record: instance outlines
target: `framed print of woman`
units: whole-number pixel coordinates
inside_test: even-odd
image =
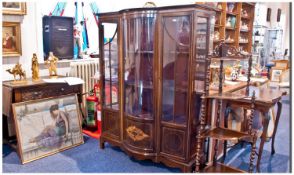
[[[23,164],[54,154],[73,147],[83,143],[83,138],[81,124],[81,116],[78,102],[76,94],[69,94],[71,95],[60,96],[44,99],[40,99],[26,102],[16,103],[13,104],[13,111],[16,131],[19,155]]]

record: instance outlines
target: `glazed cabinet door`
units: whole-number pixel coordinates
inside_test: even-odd
[[[161,55],[160,61],[161,79],[161,92],[160,103],[161,107],[160,114],[160,128],[161,154],[165,156],[171,156],[181,160],[186,160],[187,142],[187,123],[189,119],[188,109],[189,107],[188,103],[189,93],[189,75],[191,55],[191,49],[193,39],[192,36],[193,12],[184,12],[182,13],[170,13],[162,15],[159,20],[160,29]]]
[[[119,115],[119,101],[120,101],[118,97],[119,93],[119,58],[118,37],[119,39],[118,30],[118,21],[114,20],[109,21],[111,22],[101,22],[99,28],[99,35],[101,35],[100,40],[103,39],[103,40],[99,42],[103,44],[103,46],[100,46],[100,51],[101,55],[100,62],[100,67],[102,90],[102,132],[103,136],[111,137],[117,141],[120,137],[120,125],[121,121]]]
[[[192,65],[192,72],[193,92],[191,96],[191,105],[190,112],[192,120],[191,125],[191,132],[190,137],[191,141],[190,148],[190,152],[191,158],[194,158],[196,153],[196,139],[197,131],[199,128],[200,123],[201,101],[201,97],[204,93],[208,93],[208,90],[206,86],[206,81],[210,82],[207,78],[211,76],[206,74],[210,73],[207,71],[209,65],[208,56],[212,51],[213,42],[213,38],[212,36],[214,28],[214,16],[206,13],[197,11],[195,14],[194,33],[195,31],[194,40],[194,55]],[[207,112],[208,108],[205,109],[207,110],[202,112]]]
[[[123,38],[124,46],[123,50],[124,66],[124,108],[124,142],[128,148],[141,152],[154,152],[154,107],[155,109],[154,100],[154,57],[154,39],[156,15],[152,13],[152,10],[145,13],[128,16],[123,20],[124,29],[123,34]]]

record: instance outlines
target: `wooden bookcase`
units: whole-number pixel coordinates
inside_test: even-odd
[[[215,26],[214,30],[215,30],[214,36],[217,35],[217,31],[219,33],[219,37],[214,37],[214,48],[221,40],[225,40],[225,43],[234,46],[238,49],[251,53],[252,51],[252,43],[253,25],[254,17],[255,3],[241,2],[219,2],[216,7],[216,15]]]

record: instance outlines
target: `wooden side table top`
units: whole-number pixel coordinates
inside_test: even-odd
[[[223,93],[229,93],[237,91],[246,87],[247,85],[247,78],[240,81],[235,81],[236,85],[227,85],[223,87]],[[250,81],[250,83],[253,87],[254,86],[258,87],[263,85],[267,83],[268,81],[268,79],[266,78],[260,78],[252,77]],[[217,94],[218,92],[218,90],[214,90],[210,89],[209,92],[210,95]]]
[[[258,87],[250,86],[249,91],[249,96],[246,95],[246,90],[245,88],[232,92],[227,92],[220,94],[222,95],[217,94],[213,94],[208,97],[218,99],[227,100],[239,102],[247,103],[251,104],[250,98],[252,95],[253,91],[255,91],[256,103],[257,106],[261,106],[270,108],[272,106],[277,102],[280,100],[283,95],[286,95],[286,93],[287,92],[276,89],[272,89],[265,87]]]
[[[13,88],[21,88],[25,87],[34,86],[45,85],[49,83],[46,82],[42,80],[45,79],[50,79],[50,77],[49,76],[45,76],[43,77],[39,77],[41,78],[37,81],[33,81],[32,78],[28,78],[26,82],[22,83],[15,83],[15,81],[13,80],[4,81],[3,80],[2,85],[8,87],[15,89]],[[64,76],[60,76],[60,78],[64,78]]]
[[[79,95],[79,102],[83,101],[82,100],[81,95],[82,97],[82,84],[74,85],[70,86],[65,82],[48,83],[42,80],[43,79],[48,79],[51,77],[41,77],[40,80],[36,81],[32,81],[32,79],[27,79],[27,81],[23,83],[16,82],[13,80],[7,81],[3,81],[2,84],[3,88],[2,95],[3,104],[2,106],[3,114],[7,116],[11,116],[12,115],[11,104],[14,103],[39,99],[59,96],[61,95],[65,95],[73,93],[78,93]],[[60,76],[60,78],[64,78],[64,76]]]

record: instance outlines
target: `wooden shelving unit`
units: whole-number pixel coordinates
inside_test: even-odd
[[[220,61],[219,84],[218,93],[204,97],[202,102],[205,102],[205,100],[212,99],[217,100],[216,124],[212,124],[209,122],[205,122],[205,117],[204,113],[201,113],[200,122],[200,130],[198,131],[197,138],[196,163],[195,172],[212,173],[245,173],[242,170],[223,164],[225,160],[227,149],[227,145],[228,141],[243,141],[247,142],[251,144],[251,148],[248,172],[252,173],[254,168],[254,163],[256,147],[256,142],[257,136],[255,131],[252,126],[255,108],[255,92],[252,93],[250,98],[249,93],[250,78],[251,74],[249,73],[247,75],[246,89],[244,94],[240,95],[228,93],[229,94],[223,93],[223,83],[224,61],[241,60],[248,60],[248,71],[246,72],[251,72],[252,60],[251,55],[243,55],[238,52],[235,48],[230,45],[227,45],[222,42],[216,46],[214,53],[218,53],[212,56],[212,61],[216,60]],[[250,99],[248,103],[250,104],[247,110],[250,110],[250,116],[248,119],[247,125],[248,131],[238,131],[227,128],[227,123],[226,119],[229,115],[228,108],[224,110],[222,108],[223,104],[223,100],[227,100],[228,104],[233,103],[239,105],[238,107],[243,107],[239,100],[244,99]],[[213,149],[212,153],[213,157],[213,161],[206,164],[205,168],[201,170],[201,154],[203,154],[203,149],[201,149],[203,143],[206,138],[211,139],[210,144],[213,143]],[[219,162],[218,155],[219,148],[220,144],[223,145],[223,156],[222,163]],[[221,116],[224,111],[224,119],[226,120],[221,121]],[[201,111],[204,107],[205,103],[201,103]]]
[[[252,37],[253,29],[254,13],[255,3],[239,2],[234,3],[232,2],[226,3],[228,2],[219,2],[216,8],[216,21],[214,31],[215,29],[215,35],[218,31],[219,35],[219,39],[214,39],[214,47],[217,45],[219,40],[225,40],[225,43],[233,45],[238,49],[251,53],[252,51]]]

